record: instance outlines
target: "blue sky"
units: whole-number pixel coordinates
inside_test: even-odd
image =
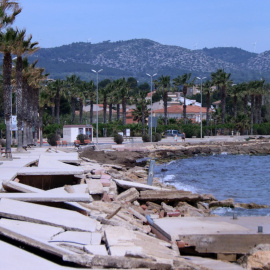
[[[28,34],[33,34],[33,41],[38,41],[43,48],[54,47],[81,41],[86,42],[97,43],[107,40],[115,41],[139,38],[147,38],[168,45],[175,45],[190,49],[195,49],[219,47],[236,47],[253,52],[260,53],[270,49],[270,0],[264,0],[156,0],[29,0],[17,0],[23,8],[22,13],[17,17],[15,25],[19,28],[26,28]]]

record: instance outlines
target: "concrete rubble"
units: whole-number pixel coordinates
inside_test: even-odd
[[[209,216],[209,205],[222,205],[212,195],[203,195],[177,190],[171,187],[161,185],[157,180],[152,187],[147,185],[147,169],[136,167],[130,170],[119,165],[101,164],[86,158],[79,159],[74,153],[66,153],[59,151],[45,151],[33,149],[31,154],[19,155],[14,169],[10,174],[11,161],[4,161],[1,165],[5,172],[0,179],[2,190],[0,194],[0,246],[2,251],[0,261],[1,269],[34,269],[38,265],[39,269],[159,269],[194,269],[242,269],[234,264],[193,258],[180,255],[179,247],[184,247],[189,244],[180,237],[180,233],[176,234],[160,222],[164,220],[179,225],[188,216],[204,218]],[[68,179],[67,183],[62,179],[53,186],[48,185],[50,178],[43,178],[52,172],[60,178],[66,175]],[[43,181],[42,185],[50,188],[42,189],[38,182],[39,176]],[[16,264],[10,254],[21,259]],[[68,163],[80,163],[80,166],[73,166]],[[31,183],[27,180],[27,176],[37,178],[31,178]],[[174,218],[178,218],[180,222],[174,222]],[[29,167],[34,162],[37,166]],[[21,158],[21,166],[17,161]],[[24,250],[17,247],[22,246]],[[234,227],[239,228],[240,224]]]

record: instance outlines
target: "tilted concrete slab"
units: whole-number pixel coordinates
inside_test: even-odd
[[[101,237],[102,237],[100,233],[81,232],[69,231],[65,231],[67,232],[62,232],[57,235],[53,236],[51,240],[53,242],[71,242],[83,245],[99,245],[101,242]],[[98,237],[99,241],[96,240]],[[92,240],[93,238],[93,242]]]
[[[117,185],[125,189],[128,189],[133,187],[140,191],[143,190],[169,190],[169,189],[153,186],[148,185],[135,182],[127,181],[125,180],[113,179]]]
[[[270,217],[266,216],[262,217],[256,216],[250,217],[238,217],[236,220],[231,217],[176,217],[157,219],[154,221],[159,227],[172,236],[173,239],[182,240],[190,246],[195,246],[197,251],[203,253],[208,252],[206,253],[242,254],[247,253],[250,249],[258,244],[270,243]],[[263,226],[263,232],[258,234],[258,226]]]
[[[33,223],[25,221],[14,220],[2,218],[0,220],[0,226],[3,228],[9,229],[13,231],[16,231],[25,236],[31,237],[42,240],[47,241],[51,240],[54,236],[64,232],[64,229],[57,227],[41,224]]]
[[[1,241],[0,240],[1,259],[0,263],[1,269],[16,270],[20,269],[21,270],[36,270],[37,268],[40,270],[46,270],[50,269],[57,270],[74,270],[79,268],[67,267],[65,267],[57,264],[46,259],[29,252],[5,242]],[[85,270],[90,268],[80,268],[81,270]]]
[[[14,179],[18,175],[68,175],[83,174],[84,172],[83,168],[63,163],[66,162],[74,162],[78,161],[78,153],[67,153],[59,151],[45,152],[48,150],[45,148],[33,148],[29,151],[20,153],[18,152],[12,152],[13,160],[5,160],[1,161],[0,168],[1,172],[0,177],[0,189],[3,181],[9,181]],[[33,164],[37,162],[37,167],[29,167],[29,165]]]
[[[105,245],[88,245],[84,246],[84,248],[85,251],[94,255],[108,255],[107,249],[106,249]]]
[[[131,254],[137,254],[143,255],[147,254],[147,256],[162,259],[172,259],[179,255],[173,250],[167,247],[170,244],[164,241],[157,239],[136,231],[131,231],[121,227],[111,227],[105,229],[105,237],[109,251],[112,256],[125,256],[126,252],[128,252]]]
[[[72,190],[73,192],[74,190],[74,194],[89,194],[88,189],[88,185],[86,184],[78,184],[70,186]],[[70,193],[65,189],[65,185],[64,187],[61,187],[47,190],[46,193],[52,193],[61,194],[65,194]]]
[[[7,199],[11,199],[20,201],[31,202],[83,202],[88,203],[93,201],[90,195],[86,194],[71,194],[69,193],[63,194],[43,192],[41,193],[0,193],[0,199],[6,198]]]
[[[205,267],[209,270],[239,270],[244,269],[242,267],[233,263],[224,262],[222,261],[205,258],[190,256],[184,256],[184,257],[187,261],[197,265]]]
[[[87,231],[94,232],[100,223],[95,220],[73,211],[40,205],[25,202],[6,199],[1,199],[0,204],[0,216],[2,217],[13,218],[19,220],[24,220],[36,223],[46,224],[63,228],[67,230]]]

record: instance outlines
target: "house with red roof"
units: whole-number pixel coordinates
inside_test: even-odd
[[[202,110],[202,119],[205,120],[206,118],[207,107],[203,107],[197,106],[187,105],[186,108],[186,117],[194,122],[201,122],[201,117],[200,119],[201,112]],[[183,105],[174,105],[167,108],[167,117],[170,118],[174,118],[179,119],[183,118]],[[157,117],[164,117],[164,108],[156,110],[153,111],[153,115]]]

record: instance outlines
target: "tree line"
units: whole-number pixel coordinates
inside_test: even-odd
[[[39,49],[38,42],[32,42],[32,35],[26,36],[26,30],[11,27],[16,17],[22,10],[17,1],[2,0],[0,7],[0,51],[3,55],[2,83],[3,107],[6,130],[6,157],[11,157],[11,137],[10,128],[12,112],[12,105],[11,101],[12,91],[16,92],[16,108],[18,132],[17,137],[17,147],[19,152],[33,143],[37,144],[37,134],[40,129],[40,139],[42,147],[42,136],[44,113],[46,108],[50,108],[53,123],[60,124],[60,115],[61,100],[65,99],[70,104],[71,110],[70,124],[75,124],[75,111],[79,109],[79,123],[83,124],[83,106],[89,103],[89,123],[94,124],[94,105],[98,96],[98,101],[103,107],[103,123],[113,122],[113,110],[116,110],[116,120],[121,121],[122,125],[126,125],[127,105],[135,105],[132,112],[133,118],[141,124],[141,134],[145,135],[147,122],[150,112],[150,100],[146,98],[152,87],[147,83],[139,84],[136,79],[132,77],[113,80],[106,79],[96,83],[92,80],[88,82],[81,80],[77,75],[71,75],[63,79],[50,80],[44,69],[36,67],[37,61],[30,63],[27,57]],[[231,78],[231,74],[220,69],[211,74],[211,78],[204,81],[202,85],[204,104],[207,108],[206,127],[206,133],[210,132],[208,127],[213,119],[223,126],[228,123],[233,123],[235,128],[241,131],[248,130],[253,135],[253,125],[262,123],[266,119],[261,116],[269,87],[263,79],[239,84],[234,84]],[[183,125],[188,124],[186,100],[188,93],[188,88],[198,85],[197,79],[192,77],[192,73],[185,73],[174,78],[162,75],[153,81],[155,91],[152,97],[154,101],[162,100],[164,105],[163,127],[165,128],[170,122],[167,112],[170,92],[181,91],[184,98],[183,111]],[[220,109],[211,112],[211,105],[214,100],[220,100]]]

